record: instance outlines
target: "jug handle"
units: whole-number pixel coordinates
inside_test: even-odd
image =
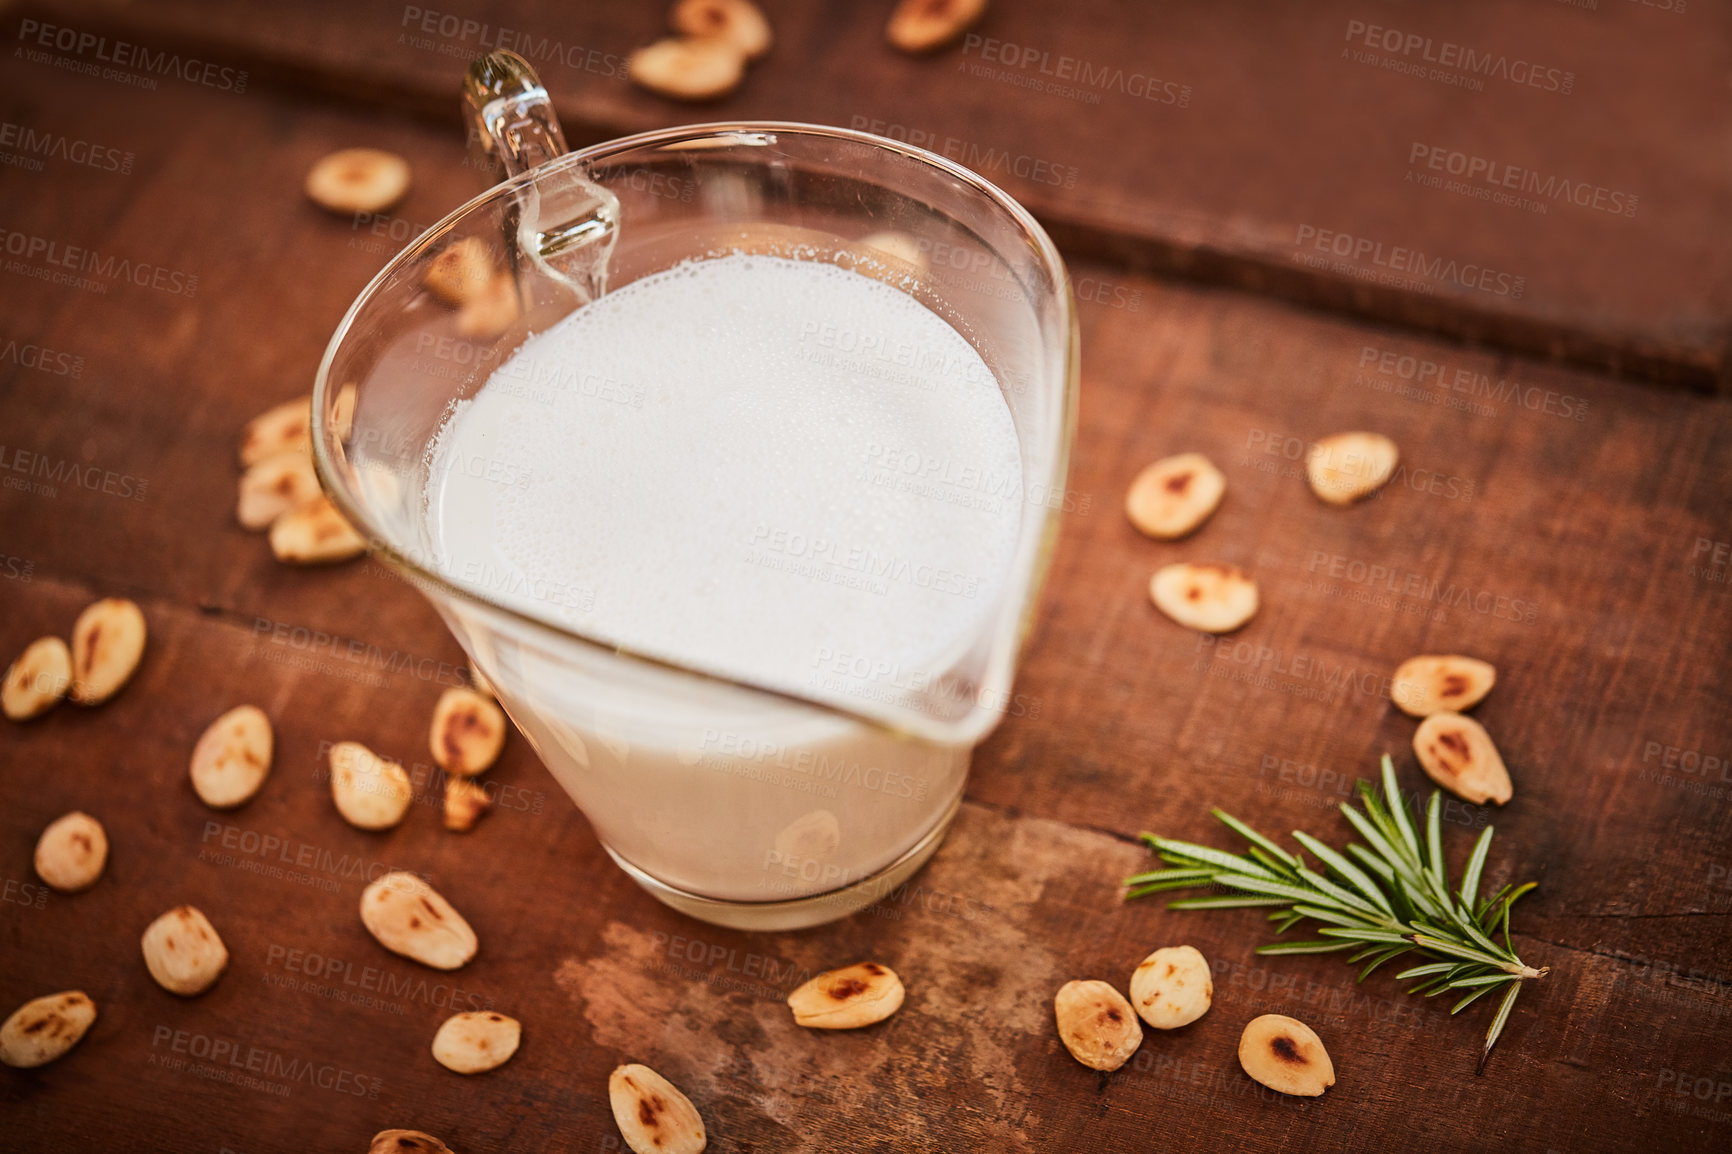
[[[468,122],[472,163],[483,172],[503,163],[505,179],[566,153],[568,149],[553,104],[533,67],[522,56],[507,50],[499,50],[476,59],[466,71],[463,89],[464,106]]]

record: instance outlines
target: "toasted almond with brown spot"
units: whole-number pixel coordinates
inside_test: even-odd
[[[73,680],[70,689],[70,699],[80,705],[99,705],[117,693],[135,671],[143,654],[147,633],[145,619],[139,607],[132,601],[118,598],[105,598],[90,605],[82,612],[74,625],[71,648]]]
[[[349,148],[325,155],[309,169],[305,182],[306,195],[321,207],[338,214],[378,212],[391,207],[403,198],[410,186],[411,170],[406,160],[391,152],[369,148]]]
[[[1126,513],[1139,531],[1152,538],[1166,540],[1181,538],[1196,530],[1218,507],[1225,493],[1226,479],[1205,455],[1192,452],[1168,457],[1153,463],[1140,472],[1126,494]]]
[[[0,1062],[15,1068],[33,1068],[55,1060],[65,1054],[82,1038],[96,1018],[96,1005],[83,991],[72,990],[39,997],[20,1005],[0,1026]]]
[[[760,9],[748,0],[677,0],[670,14],[670,27],[680,35],[688,37],[721,39],[731,44],[749,60],[756,60],[768,52],[773,42],[771,25]]]
[[[466,832],[472,828],[492,805],[492,800],[481,785],[468,778],[450,775],[446,781],[443,808],[443,826],[448,830],[456,832]]]
[[[242,705],[229,710],[211,723],[200,737],[191,756],[189,774],[195,792],[206,805],[220,810],[235,807],[251,799],[263,785],[271,767],[274,745],[274,737],[270,721],[263,711],[252,705]]]
[[[988,0],[900,0],[885,29],[888,40],[897,49],[910,54],[921,54],[935,50],[951,42],[977,20],[985,11]]]
[[[436,299],[448,305],[459,306],[483,294],[495,275],[495,264],[485,241],[475,235],[456,239],[439,252],[429,263],[423,277],[423,284]]]
[[[1072,980],[1061,987],[1055,999],[1055,1015],[1061,1041],[1077,1061],[1095,1070],[1112,1071],[1122,1067],[1141,1044],[1142,1032],[1134,1009],[1117,990],[1106,982],[1097,980]]]
[[[1131,1003],[1142,1020],[1152,1027],[1165,1030],[1184,1026],[1203,1016],[1212,1006],[1213,985],[1210,965],[1200,951],[1188,945],[1156,949],[1133,972],[1130,981]]]
[[[289,450],[307,451],[310,441],[311,396],[304,396],[276,406],[255,417],[244,426],[239,445],[240,464],[245,468]]]
[[[400,823],[412,802],[413,790],[409,776],[400,764],[381,757],[359,742],[345,741],[334,744],[328,751],[332,796],[340,813],[346,821],[358,828],[375,831],[391,828]]]
[[[746,56],[737,45],[726,40],[687,37],[664,39],[631,53],[627,63],[629,77],[639,86],[668,98],[685,101],[705,101],[722,97],[737,87],[744,75]]]
[[[701,1154],[708,1141],[702,1118],[694,1105],[681,1091],[652,1069],[640,1064],[626,1064],[616,1068],[609,1077],[609,1097],[614,1118],[623,1138],[634,1154]]]
[[[905,995],[903,983],[893,970],[879,963],[870,961],[819,974],[794,990],[787,998],[798,1026],[825,1029],[851,1029],[867,1026],[888,1018],[902,1005]]]
[[[1238,567],[1220,563],[1176,563],[1162,567],[1151,578],[1149,593],[1154,605],[1173,620],[1188,628],[1210,633],[1228,633],[1240,628],[1254,616],[1260,604],[1257,583]]]
[[[1244,1029],[1238,1051],[1241,1066],[1252,1079],[1277,1092],[1299,1096],[1319,1096],[1336,1081],[1332,1063],[1320,1038],[1308,1025],[1293,1018],[1277,1014],[1266,1014],[1251,1020]]]
[[[1391,698],[1397,706],[1410,715],[1423,718],[1442,711],[1460,712],[1475,705],[1486,696],[1496,683],[1496,669],[1490,663],[1459,655],[1423,655],[1410,658],[1399,667],[1392,680]]]
[[[429,734],[430,748],[436,764],[449,773],[472,777],[488,769],[500,754],[506,735],[506,718],[500,707],[483,695],[469,688],[453,687],[444,691],[436,705]]]
[[[246,529],[257,531],[266,529],[283,513],[304,506],[322,494],[322,490],[308,452],[304,448],[285,451],[252,465],[240,479],[236,511],[237,521]]]
[[[1442,787],[1475,804],[1491,801],[1501,805],[1509,801],[1513,795],[1511,779],[1498,751],[1484,727],[1472,718],[1448,711],[1432,714],[1420,723],[1413,740],[1414,750],[1427,774]]]
[[[303,506],[283,513],[270,527],[269,539],[274,556],[281,562],[296,564],[320,564],[341,562],[357,557],[366,551],[366,541],[341,515],[327,496],[321,494]]]
[[[1307,476],[1313,492],[1326,502],[1341,506],[1349,505],[1374,493],[1388,481],[1399,459],[1399,451],[1394,442],[1381,434],[1356,431],[1336,434],[1321,439],[1311,446],[1307,460]]]
[[[514,1018],[492,1011],[472,1011],[454,1014],[440,1026],[432,1043],[432,1054],[441,1065],[460,1074],[473,1074],[495,1069],[511,1058],[518,1049],[521,1038],[521,1024]]]
[[[55,820],[44,829],[35,848],[34,863],[36,872],[49,886],[63,893],[73,893],[87,889],[99,879],[104,869],[108,852],[108,841],[102,825],[93,817],[80,811],[73,811]]]
[[[421,1131],[404,1129],[389,1129],[378,1132],[373,1138],[367,1154],[453,1154],[450,1148],[436,1137]]]
[[[510,274],[502,272],[487,282],[485,286],[461,305],[455,323],[457,334],[467,339],[490,340],[503,334],[518,319],[521,309],[515,281]]]
[[[142,939],[143,956],[152,978],[165,989],[182,996],[194,996],[210,988],[222,974],[228,962],[228,952],[218,933],[203,913],[194,907],[183,905],[164,913],[146,929]]]
[[[391,871],[367,886],[361,897],[360,910],[363,923],[375,939],[387,949],[435,969],[455,970],[474,958],[479,942],[472,928],[450,903],[419,877],[403,871]]]
[[[72,682],[72,661],[69,649],[60,638],[49,636],[33,641],[8,668],[0,688],[0,706],[8,718],[15,721],[28,720],[47,712],[65,696]]]

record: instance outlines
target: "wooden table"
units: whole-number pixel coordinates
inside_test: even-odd
[[[1346,15],[1259,20],[1179,7],[1158,18],[1100,2],[1063,25],[1052,8],[1001,3],[981,32],[1092,60],[1152,61],[1196,87],[1187,110],[1033,94],[962,70],[962,49],[917,64],[876,51],[877,6],[778,15],[779,47],[736,98],[694,115],[582,67],[547,72],[577,137],[730,115],[911,122],[1075,164],[1075,196],[1009,180],[1068,244],[1083,309],[1083,391],[1069,515],[1016,689],[1029,704],[979,750],[961,815],[941,852],[908,888],[858,916],[806,933],[744,935],[692,922],[659,906],[620,873],[520,738],[493,771],[503,804],[467,837],[441,831],[433,803],[384,835],[344,825],[320,779],[323,743],[356,738],[426,774],[426,718],[462,656],[427,603],[374,562],[290,571],[233,522],[234,439],[253,413],[302,392],[343,309],[400,241],[314,210],[299,192],[309,162],[334,147],[372,143],[410,158],[417,184],[393,219],[418,230],[475,191],[450,105],[461,58],[391,43],[405,11],[381,6],[200,6],[180,1],[120,15],[73,5],[12,15],[217,62],[154,86],[79,71],[94,53],[34,48],[0,63],[0,120],[65,139],[0,167],[0,650],[8,657],[103,594],[136,598],[151,624],[145,663],[114,702],[0,729],[0,1009],[69,986],[89,991],[101,1015],[77,1050],[39,1071],[0,1071],[0,1147],[357,1152],[383,1126],[426,1128],[460,1150],[619,1151],[604,1082],[621,1060],[653,1064],[699,1103],[718,1151],[1724,1149],[1732,1140],[1732,584],[1732,413],[1721,399],[1590,374],[1559,359],[1713,391],[1724,370],[1726,173],[1690,150],[1723,130],[1724,15],[1629,5],[1434,18],[1436,37],[1581,66],[1575,95],[1481,92],[1481,110],[1455,87],[1335,58]],[[1118,879],[1146,864],[1139,829],[1230,846],[1207,809],[1218,804],[1266,829],[1348,837],[1332,806],[1388,750],[1407,789],[1427,788],[1385,679],[1411,653],[1468,651],[1498,664],[1499,686],[1477,711],[1511,763],[1516,799],[1496,814],[1457,806],[1446,835],[1457,862],[1487,819],[1498,825],[1488,880],[1539,880],[1515,918],[1517,949],[1552,973],[1524,996],[1485,1077],[1471,1073],[1485,1015],[1458,1018],[1327,957],[1259,959],[1262,917],[1120,903]],[[1105,1077],[1074,1063],[1052,1029],[1052,993],[1073,976],[1123,981],[1150,948],[1183,941],[1215,967],[1215,1008]],[[1440,143],[1556,148],[1545,164],[1643,188],[1637,218],[1545,216],[1397,189],[1415,116]],[[1530,270],[1522,300],[1402,291],[1294,259],[1291,233],[1310,222]],[[354,914],[366,878],[393,866],[424,872],[476,925],[482,953],[456,975],[438,975],[380,949]],[[1162,546],[1138,536],[1118,509],[1127,481],[1150,459],[1187,448],[1207,452],[1229,476],[1226,505],[1191,542]],[[277,725],[276,768],[260,797],[230,815],[203,808],[185,778],[191,744],[214,716],[256,702]],[[799,1030],[782,1004],[792,976],[869,956],[893,964],[909,983],[908,1005],[884,1026],[831,1037]],[[1158,617],[1143,591],[1155,566],[1207,556],[1254,570],[1265,608],[1243,632],[1215,643]],[[1300,1016],[1327,1040],[1340,1078],[1322,1100],[1282,1099],[1246,1079],[1234,1057],[1240,1025],[1264,1011]],[[1291,459],[1309,437],[1360,426],[1393,436],[1408,470],[1377,499],[1343,512],[1312,498]],[[183,901],[206,910],[231,948],[230,970],[209,994],[183,1001],[149,980],[136,944],[150,918]],[[114,846],[106,876],[87,894],[47,894],[29,864],[41,827],[74,807],[100,817]],[[524,1049],[499,1072],[464,1080],[434,1064],[427,1044],[447,1013],[480,1005],[523,1019]],[[468,15],[620,54],[656,33],[652,8],[559,13],[501,4]],[[1313,146],[1339,129],[1375,138],[1388,186],[1362,181]],[[70,245],[101,254],[78,283],[52,281]],[[1404,356],[1444,366],[1424,384],[1402,379]],[[223,89],[221,68],[249,72],[244,93]]]

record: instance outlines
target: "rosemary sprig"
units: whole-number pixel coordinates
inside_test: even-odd
[[[1434,960],[1402,970],[1396,980],[1417,979],[1408,992],[1432,997],[1453,990],[1463,994],[1450,1010],[1457,1014],[1486,994],[1502,988],[1502,1000],[1486,1034],[1476,1071],[1481,1074],[1525,982],[1547,975],[1549,967],[1529,968],[1513,950],[1509,933],[1509,908],[1538,883],[1506,886],[1482,900],[1478,888],[1494,830],[1486,827],[1475,845],[1457,891],[1451,892],[1442,849],[1440,792],[1430,797],[1423,837],[1414,829],[1401,798],[1389,756],[1382,758],[1382,800],[1371,784],[1360,780],[1357,789],[1363,813],[1344,804],[1339,808],[1367,844],[1349,844],[1344,855],[1298,830],[1292,836],[1326,867],[1327,876],[1308,867],[1303,859],[1218,808],[1213,815],[1250,843],[1246,856],[1145,833],[1141,837],[1170,867],[1128,877],[1126,898],[1203,886],[1223,886],[1240,894],[1190,898],[1169,902],[1170,910],[1274,906],[1269,916],[1279,935],[1306,918],[1322,924],[1316,940],[1269,943],[1256,949],[1259,954],[1304,954],[1356,950],[1348,962],[1367,961],[1356,979],[1361,982],[1383,964],[1412,951]],[[1502,946],[1492,937],[1501,930]]]

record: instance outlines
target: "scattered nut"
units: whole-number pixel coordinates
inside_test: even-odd
[[[192,996],[204,992],[216,982],[226,967],[229,955],[218,933],[202,912],[194,907],[183,905],[163,914],[146,929],[142,939],[142,949],[145,962],[153,979],[166,990],[182,996]]]
[[[414,796],[409,776],[400,764],[381,757],[359,742],[345,741],[330,747],[329,758],[332,796],[340,813],[346,821],[358,828],[375,831],[393,828],[403,819]]]
[[[1457,713],[1445,711],[1431,714],[1419,726],[1414,736],[1413,747],[1426,773],[1437,783],[1458,796],[1479,805],[1491,801],[1501,805],[1513,797],[1513,788],[1507,769],[1488,733],[1479,722]]]
[[[433,888],[413,874],[395,870],[372,882],[363,892],[359,906],[363,923],[375,939],[389,950],[438,970],[458,969],[474,957],[479,941],[466,920]]]
[[[1149,588],[1151,600],[1158,609],[1183,626],[1209,633],[1228,633],[1240,628],[1254,616],[1260,604],[1257,583],[1237,567],[1219,563],[1175,563],[1162,568],[1153,575]]]
[[[15,1068],[31,1068],[43,1065],[62,1056],[82,1038],[96,1018],[96,1005],[84,992],[74,990],[38,997],[21,1005],[0,1026],[0,1062]]]
[[[663,39],[633,52],[627,62],[629,76],[639,86],[669,98],[687,101],[704,101],[718,98],[731,92],[743,79],[746,57],[737,45],[724,40],[704,38]]]
[[[468,236],[457,240],[448,245],[431,260],[423,276],[423,284],[435,298],[448,305],[459,306],[479,296],[484,292],[495,273],[494,264],[486,242],[476,236]]]
[[[449,1147],[438,1139],[421,1131],[402,1129],[389,1129],[378,1132],[373,1138],[366,1154],[453,1154]]]
[[[244,528],[255,531],[267,529],[282,513],[304,506],[320,495],[322,491],[311,460],[305,449],[291,449],[253,464],[241,478],[236,510],[237,520]]]
[[[1103,1071],[1116,1070],[1126,1062],[1142,1043],[1142,1032],[1132,1007],[1118,991],[1106,982],[1097,980],[1073,980],[1062,986],[1055,998],[1055,1013],[1061,1041],[1076,1060],[1088,1067]]]
[[[330,153],[319,160],[310,168],[305,181],[305,194],[322,208],[343,215],[364,212],[379,212],[397,203],[408,192],[411,176],[410,166],[402,157],[387,151],[368,148],[351,148]]]
[[[749,60],[756,60],[768,52],[773,40],[771,26],[761,11],[749,0],[680,0],[674,6],[670,15],[670,25],[674,31],[685,37],[718,39],[728,42]]]
[[[1315,494],[1328,503],[1340,506],[1349,505],[1372,494],[1384,485],[1392,474],[1399,458],[1398,448],[1392,440],[1379,434],[1364,432],[1346,432],[1322,438],[1311,447],[1307,460],[1307,474],[1310,485]]]
[[[612,1111],[623,1138],[634,1154],[701,1154],[708,1142],[702,1118],[693,1104],[679,1089],[649,1067],[638,1064],[627,1064],[616,1068],[609,1077],[609,1094]]]
[[[493,1011],[472,1011],[454,1014],[440,1026],[432,1043],[432,1054],[441,1065],[460,1074],[471,1074],[488,1071],[502,1065],[514,1055],[521,1041],[521,1025],[518,1020]]]
[[[1402,664],[1395,673],[1391,688],[1391,698],[1400,709],[1412,716],[1423,718],[1442,711],[1460,712],[1475,705],[1486,696],[1496,683],[1496,669],[1489,663],[1460,655],[1415,656]]]
[[[7,668],[0,690],[0,706],[8,718],[15,721],[28,720],[47,712],[65,696],[72,681],[72,656],[65,643],[57,637],[38,638]]]
[[[271,768],[274,740],[271,724],[264,712],[253,705],[240,705],[224,713],[206,729],[195,746],[190,762],[189,773],[195,792],[206,805],[218,809],[234,808],[251,799],[262,786]]]
[[[51,822],[40,836],[35,849],[34,864],[36,872],[49,886],[62,893],[75,893],[89,888],[100,878],[106,863],[108,843],[103,827],[96,819],[80,811],[73,811]]]
[[[1203,1016],[1212,1005],[1213,986],[1210,965],[1201,952],[1189,945],[1156,949],[1136,968],[1130,980],[1131,1001],[1141,1019],[1151,1027],[1166,1030],[1185,1026]]]
[[[298,564],[333,563],[348,560],[366,552],[367,542],[340,514],[327,496],[320,495],[305,505],[284,513],[271,525],[269,536],[272,552],[279,561]]]
[[[1293,1018],[1277,1014],[1266,1014],[1251,1020],[1244,1029],[1238,1051],[1241,1066],[1252,1079],[1277,1092],[1299,1096],[1319,1096],[1336,1081],[1332,1063],[1320,1038],[1309,1026]]]
[[[923,54],[943,46],[957,37],[983,14],[988,0],[900,0],[886,27],[886,35],[893,47],[910,54]]]
[[[463,687],[451,687],[443,693],[435,708],[429,738],[432,755],[439,767],[450,773],[473,777],[489,768],[499,756],[506,734],[506,718],[499,706],[478,692]]]
[[[74,625],[71,647],[73,670],[70,698],[78,705],[96,705],[109,699],[125,684],[140,663],[146,640],[146,624],[141,609],[129,599],[105,598],[92,604],[81,613]]]
[[[481,785],[467,778],[456,776],[449,776],[446,781],[443,809],[443,824],[445,829],[457,832],[468,832],[492,806],[492,800]]]
[[[240,463],[244,469],[288,450],[307,451],[310,444],[311,396],[304,396],[276,406],[252,419],[243,429],[239,447]]]
[[[826,1029],[850,1029],[863,1027],[887,1019],[902,1005],[905,995],[903,983],[895,972],[880,963],[866,962],[819,974],[797,988],[788,996],[787,1002],[793,1011],[796,1024],[804,1027]]]
[[[490,340],[502,335],[517,319],[521,312],[515,278],[502,271],[460,307],[455,323],[457,334],[467,339]]]
[[[1181,538],[1196,530],[1218,507],[1226,490],[1225,476],[1201,453],[1185,453],[1162,459],[1146,467],[1133,482],[1126,496],[1126,513],[1138,530],[1155,539],[1166,540]]]

